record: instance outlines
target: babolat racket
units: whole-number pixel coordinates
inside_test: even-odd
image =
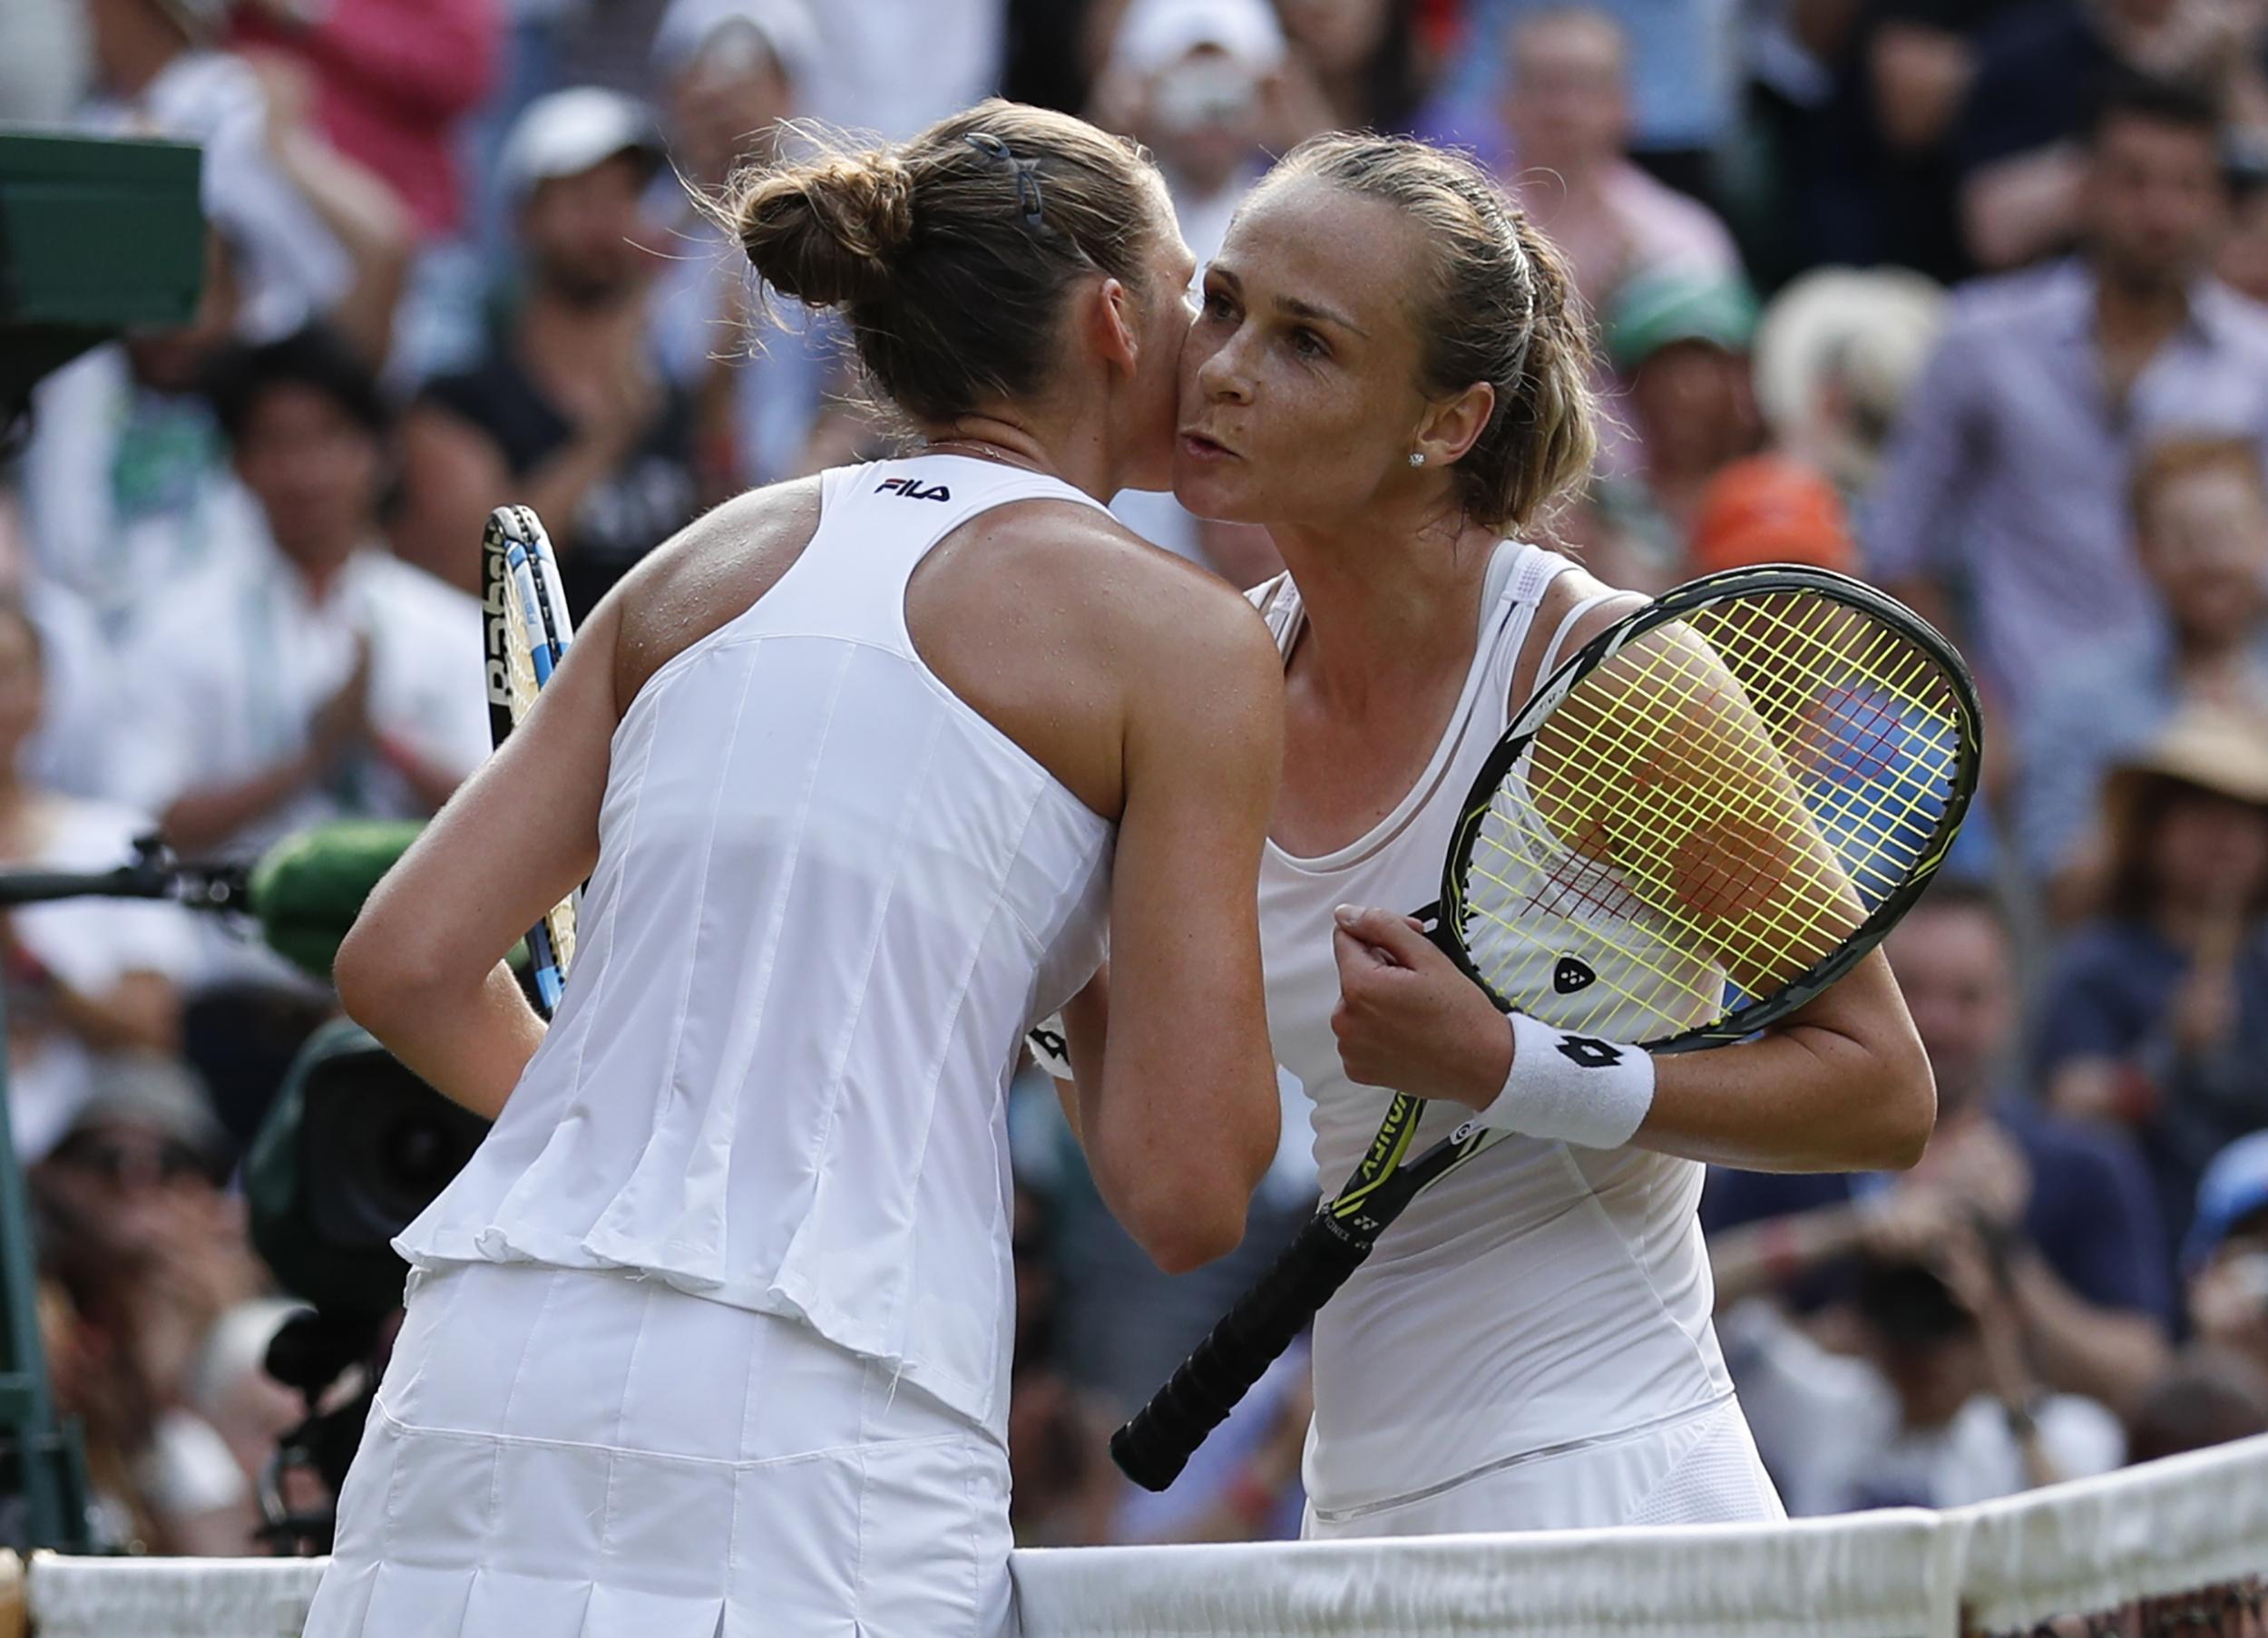
[[[532,708],[560,662],[572,635],[554,551],[538,517],[525,506],[502,506],[492,512],[483,536],[483,576],[486,686],[494,745],[499,747]],[[540,1010],[548,1019],[557,1008],[574,949],[576,899],[572,895],[551,911],[526,934]]]
[[[1717,573],[1673,590],[1603,631],[1546,678],[1487,759],[1469,795],[1444,863],[1440,903],[1418,913],[1432,941],[1497,1003],[1564,1032],[1558,1048],[1576,1062],[1636,1047],[1659,1055],[1726,1045],[1788,1017],[1852,969],[1909,907],[1946,855],[1979,778],[1980,713],[1972,679],[1951,645],[1909,609],[1858,580],[1815,569],[1774,566]],[[1114,1459],[1138,1484],[1158,1490],[1368,1255],[1380,1234],[1428,1185],[1509,1135],[1469,1119],[1416,1158],[1408,1155],[1424,1102],[1397,1093],[1365,1157],[1343,1187],[1110,1445]]]

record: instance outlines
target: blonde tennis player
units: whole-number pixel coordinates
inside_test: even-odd
[[[1314,1099],[1317,1164],[1328,1187],[1351,1175],[1393,1089],[1432,1099],[1413,1154],[1471,1113],[1521,1135],[1464,1165],[1419,1198],[1316,1320],[1307,1533],[1316,1537],[1777,1518],[1781,1508],[1741,1416],[1712,1330],[1710,1272],[1695,1214],[1706,1161],[1790,1170],[1901,1167],[1917,1159],[1933,1121],[1932,1084],[1881,955],[1757,1043],[1656,1062],[1631,1051],[1571,1097],[1549,1062],[1516,1062],[1509,1020],[1402,916],[1438,895],[1442,856],[1478,767],[1538,678],[1575,645],[1636,605],[1559,553],[1519,539],[1586,473],[1594,450],[1591,354],[1561,257],[1485,175],[1465,161],[1409,141],[1340,135],[1295,150],[1245,203],[1205,279],[1202,309],[1185,350],[1176,495],[1199,515],[1267,525],[1288,571],[1254,593],[1285,657],[1286,769],[1260,872],[1260,917],[1274,1048]]]
[[[535,710],[382,884],[338,959],[347,1006],[425,1079],[497,1124],[469,1166],[398,1242],[414,1266],[406,1320],[341,1502],[337,1549],[307,1630],[315,1638],[993,1637],[1011,1625],[1005,1418],[1012,1295],[1003,1095],[1024,1028],[1089,982],[1110,928],[1115,1026],[1079,1119],[1104,1195],[1162,1266],[1186,1268],[1232,1247],[1276,1142],[1277,1101],[1264,1023],[1253,886],[1280,754],[1280,672],[1262,624],[1233,590],[1137,541],[1100,505],[1119,488],[1168,481],[1190,263],[1155,174],[1132,149],[1065,116],[995,102],[940,123],[895,151],[829,155],[748,180],[730,206],[749,259],[773,288],[844,314],[870,375],[924,436],[922,453],[761,491],[714,512],[650,559],[595,611]],[[498,962],[521,930],[586,875],[578,960],[548,1033]],[[1188,1128],[1214,1141],[1152,1165]]]

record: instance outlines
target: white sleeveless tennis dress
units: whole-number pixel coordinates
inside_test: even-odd
[[[1087,500],[1054,480],[965,457],[931,456],[826,473],[820,527],[802,556],[756,605],[665,663],[634,698],[616,730],[580,949],[560,1013],[475,1158],[396,1243],[414,1266],[406,1320],[342,1499],[337,1552],[307,1630],[311,1638],[994,1638],[1011,1629],[1005,1423],[1013,1301],[1004,1096],[1022,1032],[1084,985],[1101,960],[1114,830],[933,675],[915,653],[902,611],[909,577],[932,545],[979,512],[1019,500]]]
[[[1315,1416],[1305,1457],[1308,1536],[1334,1537],[1776,1518],[1784,1515],[1739,1412],[1710,1321],[1713,1285],[1696,1213],[1704,1167],[1633,1147],[1608,1152],[1510,1137],[1445,1175],[1384,1233],[1372,1256],[1317,1317],[1314,1348]],[[1512,676],[1543,592],[1571,563],[1541,547],[1506,542],[1496,551],[1481,601],[1480,642],[1462,695],[1429,765],[1394,811],[1364,837],[1322,858],[1295,858],[1271,843],[1263,855],[1259,904],[1273,1048],[1315,1102],[1315,1157],[1325,1189],[1336,1190],[1371,1144],[1389,1096],[1347,1079],[1329,1022],[1340,993],[1332,942],[1334,907],[1347,902],[1412,912],[1438,898],[1442,860],[1472,779],[1509,722]],[[1297,590],[1286,576],[1252,594],[1288,658],[1303,622]],[[1446,1135],[1465,1112],[1445,1104],[1426,1111],[1412,1153]],[[1585,603],[1572,609],[1550,639],[1544,668],[1553,665]]]

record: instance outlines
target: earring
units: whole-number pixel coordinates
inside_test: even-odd
[[[1413,468],[1423,467],[1426,458],[1422,452],[1413,452],[1408,458],[1408,464]]]

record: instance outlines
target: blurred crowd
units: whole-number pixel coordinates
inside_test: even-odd
[[[321,819],[429,814],[484,754],[476,545],[489,507],[524,501],[549,522],[577,613],[689,517],[738,489],[886,450],[828,324],[754,295],[701,195],[803,140],[797,119],[898,138],[992,92],[1079,112],[1148,144],[1202,259],[1275,151],[1333,127],[1403,130],[1474,149],[1573,258],[1614,421],[1592,486],[1554,526],[1605,578],[1645,590],[1746,561],[1798,561],[1867,575],[1958,635],[1985,691],[1992,748],[1985,796],[1941,881],[1888,944],[1938,1075],[1941,1124],[1923,1165],[1901,1176],[1713,1177],[1705,1201],[1727,1360],[1792,1510],[1960,1504],[2268,1428],[2268,6],[2260,0],[10,0],[0,11],[0,122],[201,142],[208,271],[194,322],[96,349],[48,380],[0,453],[0,864],[99,869],[157,828],[185,855],[240,858]],[[32,1174],[44,1325],[60,1399],[84,1425],[102,1541],[149,1551],[249,1552],[261,1464],[302,1408],[259,1369],[288,1302],[248,1248],[235,1169],[296,1048],[333,1010],[329,996],[237,929],[166,906],[78,901],[1,920],[11,1131]],[[1308,1388],[1298,1359],[1278,1367],[1167,1497],[1136,1496],[1115,1479],[1102,1441],[1314,1207],[1299,1099],[1238,1254],[1168,1281],[1110,1222],[1041,1077],[1017,1086],[1015,1521],[1028,1543],[1236,1538],[1295,1534]],[[1246,586],[1273,571],[1266,537],[1129,494],[1119,510],[1155,541]]]

